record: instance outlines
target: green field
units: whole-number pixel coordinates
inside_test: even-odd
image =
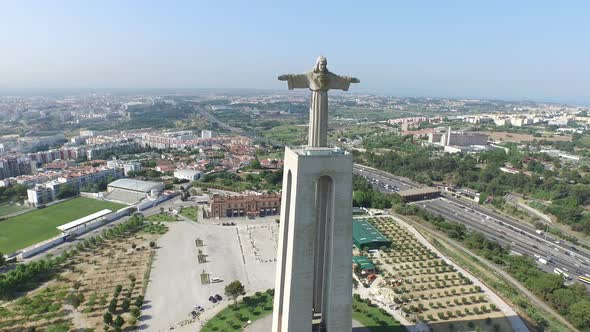
[[[0,222],[0,252],[5,253],[10,253],[50,238],[60,233],[56,227],[104,209],[110,209],[115,211],[125,206],[124,205],[115,203],[87,198],[76,198],[71,200],[44,208],[35,210]]]
[[[194,221],[196,221],[198,220],[198,216],[199,210],[198,206],[195,206],[191,207],[183,207],[180,212],[180,214]]]
[[[29,207],[22,205],[24,206],[19,206],[15,204],[11,204],[7,203],[5,204],[1,204],[0,207],[0,217],[4,216],[20,211],[28,209]]]

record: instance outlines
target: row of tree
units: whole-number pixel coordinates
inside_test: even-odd
[[[410,154],[394,151],[383,154],[366,153],[362,154],[355,153],[356,160],[377,168],[397,175],[404,176],[431,186],[434,181],[450,183],[471,188],[480,191],[482,200],[490,196],[496,198],[496,203],[500,205],[504,204],[502,197],[508,193],[512,192],[552,201],[545,211],[556,216],[560,222],[570,225],[575,230],[590,234],[590,214],[586,213],[583,206],[590,204],[590,173],[586,173],[575,170],[561,169],[556,161],[553,170],[546,169],[539,161],[551,161],[551,157],[541,154],[529,153],[525,155],[518,151],[515,147],[511,147],[507,153],[502,148],[480,153],[476,156],[459,154],[455,155],[447,154],[441,155],[433,154],[429,149],[421,148]],[[525,171],[534,172],[530,176],[522,172],[515,174],[507,173],[500,170],[508,161]],[[525,168],[523,164],[524,160],[529,160]]]
[[[19,201],[23,201],[27,196],[27,187],[21,184],[13,184],[9,186],[4,186],[0,187],[0,202]]]
[[[521,282],[528,288],[552,306],[575,326],[583,331],[590,331],[590,297],[584,285],[577,283],[570,286],[565,285],[562,276],[545,272],[539,269],[534,260],[529,257],[509,255],[510,249],[492,240],[487,239],[484,234],[477,232],[467,232],[464,225],[447,221],[440,215],[435,215],[414,205],[405,205],[403,213],[417,215],[434,225],[439,229],[446,232],[450,237],[460,241],[467,246],[494,263],[506,268],[508,272]],[[547,325],[546,319],[538,317],[539,325]]]
[[[100,235],[89,238],[82,242],[79,247],[65,251],[59,256],[53,257],[48,257],[37,261],[33,261],[26,264],[18,264],[15,269],[0,275],[0,299],[10,299],[18,293],[23,291],[27,291],[35,288],[41,283],[51,279],[66,265],[70,257],[77,254],[80,249],[84,249],[102,243],[102,241],[123,236],[141,229],[145,226],[143,219],[137,216],[132,216],[129,220],[105,231]]]

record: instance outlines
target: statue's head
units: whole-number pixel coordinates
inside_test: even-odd
[[[316,73],[325,73],[328,71],[327,68],[327,60],[325,57],[321,56],[319,56],[316,60],[315,67],[314,65],[313,72]]]

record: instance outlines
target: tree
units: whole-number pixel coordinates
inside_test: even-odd
[[[76,191],[71,185],[67,184],[60,186],[59,192],[56,197],[59,199],[62,199],[76,195]]]
[[[125,312],[129,309],[130,305],[130,300],[128,298],[124,298],[126,299],[123,299],[121,306],[122,310]]]
[[[132,306],[130,310],[131,315],[134,317],[138,318],[141,314],[141,310],[136,306]]]
[[[525,282],[526,286],[534,292],[541,295],[547,300],[549,294],[550,294],[555,290],[561,288],[563,284],[563,280],[560,275],[548,274],[543,274],[537,277],[531,277]]]
[[[84,300],[84,296],[82,293],[78,293],[72,292],[68,294],[66,298],[66,302],[76,308],[80,306]]]
[[[103,322],[107,325],[111,325],[113,321],[113,318],[111,313],[110,312],[106,312],[103,316]]]
[[[109,306],[108,308],[109,312],[114,313],[116,311],[117,305],[117,299],[115,298],[110,301]]]
[[[115,319],[113,323],[113,324],[116,328],[120,328],[124,325],[125,321],[119,314]]]
[[[236,280],[227,285],[224,290],[225,291],[225,295],[233,299],[234,300],[234,304],[237,304],[237,298],[241,295],[245,293],[245,288],[241,283],[240,281]]]
[[[570,307],[569,314],[570,321],[577,327],[581,329],[585,329],[590,328],[590,300],[584,300],[574,304]]]
[[[150,241],[149,244],[150,248],[153,248],[151,249],[155,248],[156,244],[154,241]]]
[[[138,320],[136,317],[132,316],[133,317],[128,317],[127,323],[131,326],[135,326],[137,324],[137,320]]]
[[[139,308],[141,308],[143,304],[144,297],[141,295],[137,297],[134,303],[135,306]]]
[[[570,306],[578,301],[578,298],[574,294],[573,290],[566,288],[561,288],[554,291],[549,297],[550,302],[557,308],[560,313],[564,315],[567,314],[568,310]]]

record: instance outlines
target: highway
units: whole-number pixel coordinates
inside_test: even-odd
[[[497,213],[472,202],[443,193],[442,198],[411,203],[419,206],[433,213],[442,215],[446,219],[464,224],[469,230],[482,232],[487,238],[494,240],[503,245],[509,245],[514,253],[530,256],[535,259],[543,270],[551,273],[556,266],[571,275],[573,281],[577,281],[577,275],[590,274],[590,252],[565,241],[546,234],[539,235],[534,227],[505,215]],[[384,192],[394,192],[407,189],[422,187],[423,186],[408,179],[371,168],[355,164],[353,173],[367,177],[375,187]],[[544,258],[549,261],[547,265],[540,263],[538,258]]]

